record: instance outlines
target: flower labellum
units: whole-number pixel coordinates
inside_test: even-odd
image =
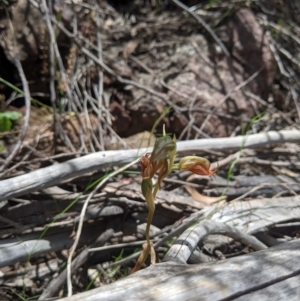
[[[187,156],[183,158],[182,158],[178,164],[178,166],[177,166],[179,170],[190,171],[196,174],[205,176],[209,176],[214,175],[217,171],[217,169],[213,170],[210,170],[210,161],[204,158],[195,156]]]

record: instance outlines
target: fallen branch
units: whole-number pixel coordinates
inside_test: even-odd
[[[23,235],[16,238],[12,238],[6,239],[1,240],[0,257],[0,267],[12,265],[18,262],[24,262],[31,258],[52,252],[60,251],[64,249],[68,249],[73,245],[74,240],[71,236],[73,229],[59,229],[59,233],[48,233],[41,238],[41,233],[29,234]],[[81,236],[80,245],[88,243],[97,239],[97,234],[94,230],[96,225],[91,225],[84,228],[83,235]],[[98,231],[100,231],[103,229],[104,225],[97,223]]]
[[[280,295],[280,300],[298,300],[299,294],[300,269],[299,265],[300,255],[300,240],[287,243],[262,251],[221,261],[215,263],[196,265],[191,265],[172,263],[164,263],[153,265],[148,268],[118,281],[112,284],[66,298],[59,299],[58,301],[99,301],[103,300],[108,301],[113,301],[124,300],[124,296],[129,296],[130,301],[141,300],[159,300],[163,301],[180,300],[192,300],[203,301],[212,300],[216,301],[235,300],[275,300],[275,296]]]
[[[59,164],[51,166],[23,175],[5,180],[0,182],[0,192],[1,190],[0,201],[1,201],[45,188],[50,187],[83,175],[98,170],[115,166],[121,166],[129,163],[152,149],[143,148],[143,149],[97,152]],[[250,148],[265,147],[274,144],[281,144],[287,142],[300,142],[300,131],[294,130],[289,131],[271,132],[250,135],[225,138],[202,139],[198,140],[181,141],[177,143],[177,154],[196,152],[203,150],[216,150],[226,151],[239,150],[242,145],[245,148]]]
[[[185,230],[172,245],[168,252],[164,257],[163,262],[172,261],[179,263],[187,263],[187,261],[199,243],[204,238],[208,235],[213,234],[218,234],[225,235],[243,243],[244,244],[249,245],[255,250],[263,250],[268,248],[256,238],[252,236],[242,232],[234,227],[226,224],[213,221],[205,221]]]

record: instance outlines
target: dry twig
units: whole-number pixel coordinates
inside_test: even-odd
[[[16,54],[11,54],[13,58],[14,63],[17,69],[22,82],[23,89],[24,93],[26,110],[25,113],[23,126],[21,134],[19,139],[8,158],[6,159],[4,163],[0,168],[0,172],[3,172],[5,168],[6,168],[16,155],[20,149],[27,133],[29,125],[30,110],[31,104],[31,100],[30,93],[27,80],[24,73],[20,60],[18,59]]]
[[[205,221],[187,229],[184,233],[182,233],[172,245],[164,257],[163,262],[171,261],[179,263],[186,263],[189,258],[197,246],[200,241],[205,237],[210,234],[220,234],[228,236],[243,243],[244,244],[249,245],[256,250],[262,250],[267,248],[266,246],[254,237],[238,230],[235,227],[213,221]]]

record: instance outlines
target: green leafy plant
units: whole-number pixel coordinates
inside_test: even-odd
[[[0,132],[5,132],[11,130],[13,122],[21,118],[22,116],[21,114],[15,111],[7,111],[0,113]]]
[[[141,157],[140,161],[142,169],[142,178],[141,189],[147,203],[149,212],[148,213],[147,223],[145,237],[146,235],[146,242],[143,246],[142,252],[136,263],[135,267],[132,269],[131,273],[138,271],[146,260],[149,254],[151,255],[151,262],[153,265],[156,261],[155,251],[149,235],[151,225],[155,210],[155,205],[154,200],[164,178],[173,170],[181,170],[190,171],[199,175],[210,176],[216,173],[217,170],[210,170],[210,162],[205,158],[193,156],[188,156],[181,159],[178,163],[174,163],[176,152],[176,138],[174,137],[166,136],[165,130],[163,130],[163,136],[157,139],[153,149],[151,153],[148,153]],[[156,173],[159,176],[154,186],[153,184],[153,179]]]

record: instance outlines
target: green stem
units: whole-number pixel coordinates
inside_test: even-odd
[[[146,232],[145,234],[148,246],[147,248],[149,249],[148,253],[149,255],[150,247],[150,228],[154,214],[155,210],[155,206],[154,201],[151,205],[151,208],[149,205],[149,208],[147,209],[149,209],[147,221]]]

